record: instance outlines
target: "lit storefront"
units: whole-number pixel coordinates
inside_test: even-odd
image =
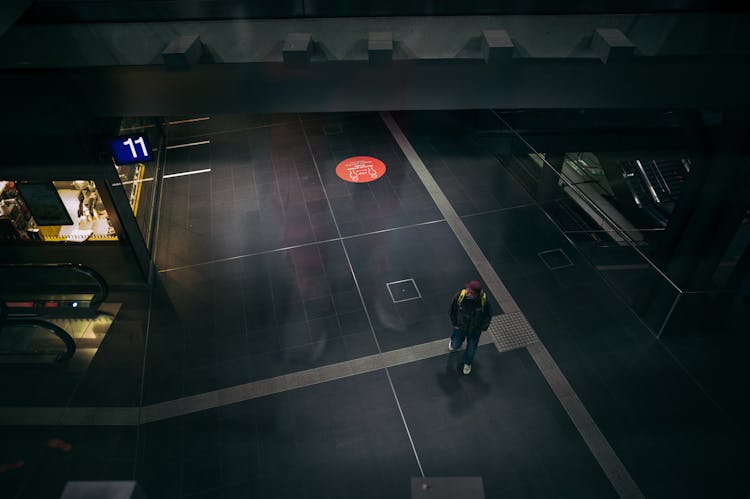
[[[0,239],[7,240],[36,241],[49,242],[118,241],[118,236],[110,220],[109,214],[103,203],[96,183],[92,180],[82,180],[42,182],[29,182],[13,180],[0,180]]]
[[[148,152],[132,161],[118,161],[118,157],[106,149],[106,142],[99,142],[100,149],[89,157],[69,159],[62,157],[59,162],[41,154],[39,160],[30,158],[0,166],[0,240],[3,260],[8,263],[81,263],[96,268],[111,284],[140,285],[147,281],[151,273],[151,247],[153,242],[160,159],[161,131],[154,119],[142,119],[129,128],[120,127],[119,137],[111,140],[124,142],[129,151],[128,137],[135,133],[137,138],[133,143],[139,152]]]

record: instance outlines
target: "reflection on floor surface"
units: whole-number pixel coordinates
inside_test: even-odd
[[[155,253],[159,279],[150,294],[122,291],[115,298],[124,305],[86,372],[44,376],[46,388],[34,391],[35,372],[2,370],[10,376],[28,376],[23,394],[2,399],[18,415],[44,412],[43,422],[0,427],[0,493],[1,497],[56,498],[67,480],[137,480],[149,497],[409,498],[411,476],[482,476],[487,497],[617,497],[614,487],[525,346],[538,336],[645,497],[717,497],[742,497],[746,492],[748,434],[737,410],[727,410],[726,399],[705,392],[624,305],[518,181],[466,131],[436,129],[414,115],[397,116],[410,142],[519,306],[525,318],[504,312],[491,297],[497,316],[469,376],[461,375],[461,354],[448,354],[448,306],[453,295],[478,271],[378,114],[224,117],[170,126],[169,145],[200,143],[167,151],[166,174],[207,171],[164,180]],[[371,183],[346,183],[334,174],[337,163],[351,156],[372,156],[387,164],[385,176]],[[412,279],[420,297],[401,301],[387,284]],[[384,366],[365,363],[390,358]]]

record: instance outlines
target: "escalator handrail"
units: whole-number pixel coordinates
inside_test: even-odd
[[[96,281],[100,289],[99,295],[95,294],[90,303],[92,307],[96,307],[105,301],[108,295],[109,291],[108,285],[102,276],[97,271],[90,267],[80,264],[74,264],[74,270],[90,277]]]
[[[99,294],[95,293],[91,300],[91,306],[96,307],[105,301],[108,295],[109,289],[107,284],[103,277],[98,272],[92,268],[82,264],[72,263],[9,263],[5,264],[0,264],[0,268],[70,268],[74,271],[85,275],[93,279],[99,287]]]
[[[40,319],[28,318],[5,318],[0,324],[0,333],[4,325],[36,326],[50,331],[62,341],[66,347],[66,351],[57,355],[56,362],[61,362],[70,359],[75,354],[76,348],[75,340],[63,329],[55,324]]]

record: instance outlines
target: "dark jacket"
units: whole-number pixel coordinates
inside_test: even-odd
[[[459,302],[459,298],[461,291],[454,296],[451,305],[450,312],[450,316],[453,327],[457,327],[468,336],[479,336],[481,332],[488,329],[492,316],[491,307],[489,297],[486,297],[484,306],[481,305],[481,296],[472,299],[466,296]]]

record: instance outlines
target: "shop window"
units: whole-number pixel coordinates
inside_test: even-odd
[[[0,239],[9,240],[24,240],[52,242],[117,241],[118,237],[102,201],[95,182],[91,180],[35,182],[0,181]]]

